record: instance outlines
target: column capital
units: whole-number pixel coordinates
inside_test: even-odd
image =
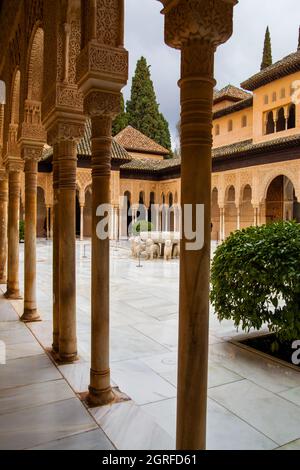
[[[120,111],[120,105],[121,99],[120,92],[112,92],[99,90],[95,89],[91,89],[86,95],[84,99],[84,107],[85,113],[92,117],[100,116],[101,117],[108,117],[112,119],[117,116]]]
[[[30,160],[39,161],[42,155],[43,150],[44,146],[43,144],[27,143],[22,142],[24,143],[21,143],[21,156],[24,161]]]
[[[169,46],[177,49],[181,49],[191,40],[200,40],[211,45],[215,48],[219,45],[226,42],[232,34],[233,26],[232,22],[233,12],[233,7],[239,2],[236,0],[160,0],[164,7],[162,12],[165,16],[165,41]]]
[[[64,141],[72,141],[77,144],[82,138],[84,134],[85,128],[85,118],[81,117],[77,119],[77,115],[74,119],[58,119],[54,121],[48,130],[48,143],[51,145]]]
[[[24,163],[22,159],[18,157],[16,157],[8,156],[5,163],[7,173],[14,172],[22,172],[24,168]]]

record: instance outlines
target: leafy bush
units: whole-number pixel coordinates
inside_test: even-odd
[[[25,222],[22,220],[20,220],[19,225],[19,241],[22,242],[25,240]]]
[[[251,227],[234,233],[221,245],[217,248],[212,265],[211,284],[212,282],[211,300],[220,321],[224,319],[233,319],[236,327],[241,325],[243,330],[248,332],[250,328],[260,329],[263,324],[267,323],[270,331],[274,332],[279,341],[288,341],[300,338],[300,225],[295,222],[276,222],[276,223],[259,227]]]
[[[145,220],[140,220],[142,221],[137,221],[132,227],[132,232],[134,236],[136,236],[140,234],[142,232],[149,232],[153,230],[153,224]]]

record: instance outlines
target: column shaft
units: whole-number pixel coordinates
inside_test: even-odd
[[[76,192],[76,171],[77,167],[76,142],[72,140],[65,140],[58,143],[59,185],[59,202],[58,206],[59,228],[59,356],[61,361],[66,362],[73,362],[77,357],[76,318],[76,240],[75,236],[76,218],[75,210]]]
[[[0,181],[0,283],[4,285],[7,281],[6,274],[7,250],[7,223],[8,201],[8,181],[6,177],[3,177]]]
[[[84,206],[82,205],[80,205],[80,241],[83,241],[84,237]]]
[[[20,202],[21,171],[9,171],[9,193],[8,216],[8,244],[7,289],[5,296],[8,298],[17,299],[21,299],[19,288],[19,224]]]
[[[38,164],[36,159],[27,159],[25,162],[25,242],[24,265],[24,312],[21,320],[25,322],[39,321],[40,318],[37,312],[36,297],[36,240],[37,218],[37,172]]]
[[[52,348],[54,352],[58,353],[59,349],[59,274],[59,264],[60,260],[59,253],[60,226],[59,221],[59,175],[58,152],[58,144],[54,144],[53,149],[53,206],[52,215],[53,219],[52,222],[53,244],[53,269],[52,273],[53,287],[53,341]]]
[[[101,219],[96,214],[97,208],[102,204],[106,204],[110,203],[111,146],[112,141],[111,136],[111,132],[112,118],[92,117],[92,321],[91,344],[91,371],[88,401],[94,405],[103,405],[112,401],[114,397],[110,382],[109,353],[109,233],[105,239],[98,238],[97,233],[97,225]]]
[[[182,155],[181,178],[183,214],[185,211],[185,205],[189,204],[193,209],[192,226],[196,228],[196,205],[204,205],[204,220],[202,224],[204,231],[204,246],[200,249],[188,250],[186,244],[185,226],[187,222],[183,216],[183,236],[181,244],[179,322],[178,379],[177,406],[177,449],[204,449],[206,444],[207,375],[208,369],[208,332],[209,310],[210,247],[211,237],[211,179],[212,163],[211,159],[212,137],[212,107],[214,82],[213,77],[213,63],[214,49],[209,42],[198,40],[190,40],[182,49],[182,78],[180,82],[181,94],[181,139]]]

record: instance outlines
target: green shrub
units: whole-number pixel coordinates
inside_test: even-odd
[[[220,321],[224,319],[233,319],[236,327],[241,326],[243,330],[248,332],[250,328],[260,329],[264,323],[268,323],[269,330],[275,333],[278,340],[285,341],[300,339],[300,225],[295,222],[276,222],[276,223],[259,227],[251,227],[234,233],[221,245],[217,248],[212,265],[211,284],[212,282],[211,300]]]
[[[132,227],[132,233],[134,236],[138,236],[141,232],[149,232],[153,230],[153,225],[152,223],[145,220],[140,220],[142,221],[137,221]]]
[[[19,225],[19,241],[22,242],[25,240],[25,222],[22,220],[20,220]]]

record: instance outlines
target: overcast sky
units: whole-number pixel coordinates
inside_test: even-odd
[[[216,56],[215,77],[219,89],[230,83],[237,86],[244,80],[260,70],[264,38],[266,27],[270,27],[273,51],[273,60],[276,61],[296,50],[298,43],[298,31],[300,23],[300,0],[240,0],[234,11],[234,33],[230,40],[224,45],[219,47]],[[176,134],[175,128],[179,118],[179,91],[177,85],[177,81],[179,77],[179,52],[171,49],[164,44],[163,35],[164,18],[160,13],[162,4],[155,0],[125,0],[126,8],[126,47],[129,51],[130,57],[130,78],[129,83],[124,92],[126,100],[130,93],[131,78],[134,71],[136,62],[141,55],[145,56],[151,66],[151,73],[161,110],[165,115],[170,124],[173,140]]]
[[[215,75],[219,89],[230,83],[237,86],[244,80],[259,71],[262,55],[264,37],[266,26],[269,25],[271,34],[273,51],[273,60],[275,61],[296,50],[298,42],[298,30],[300,22],[300,0],[241,0],[234,10],[234,32],[232,38],[224,45],[219,47],[216,56]],[[125,0],[126,10],[126,45],[130,55],[130,77],[127,88],[123,91],[127,100],[130,93],[131,80],[137,60],[143,55],[151,66],[151,73],[161,110],[169,121],[173,142],[176,135],[176,124],[179,119],[179,91],[177,85],[180,70],[179,63],[180,53],[164,45],[163,32],[164,20],[160,12],[162,5],[158,0]]]

